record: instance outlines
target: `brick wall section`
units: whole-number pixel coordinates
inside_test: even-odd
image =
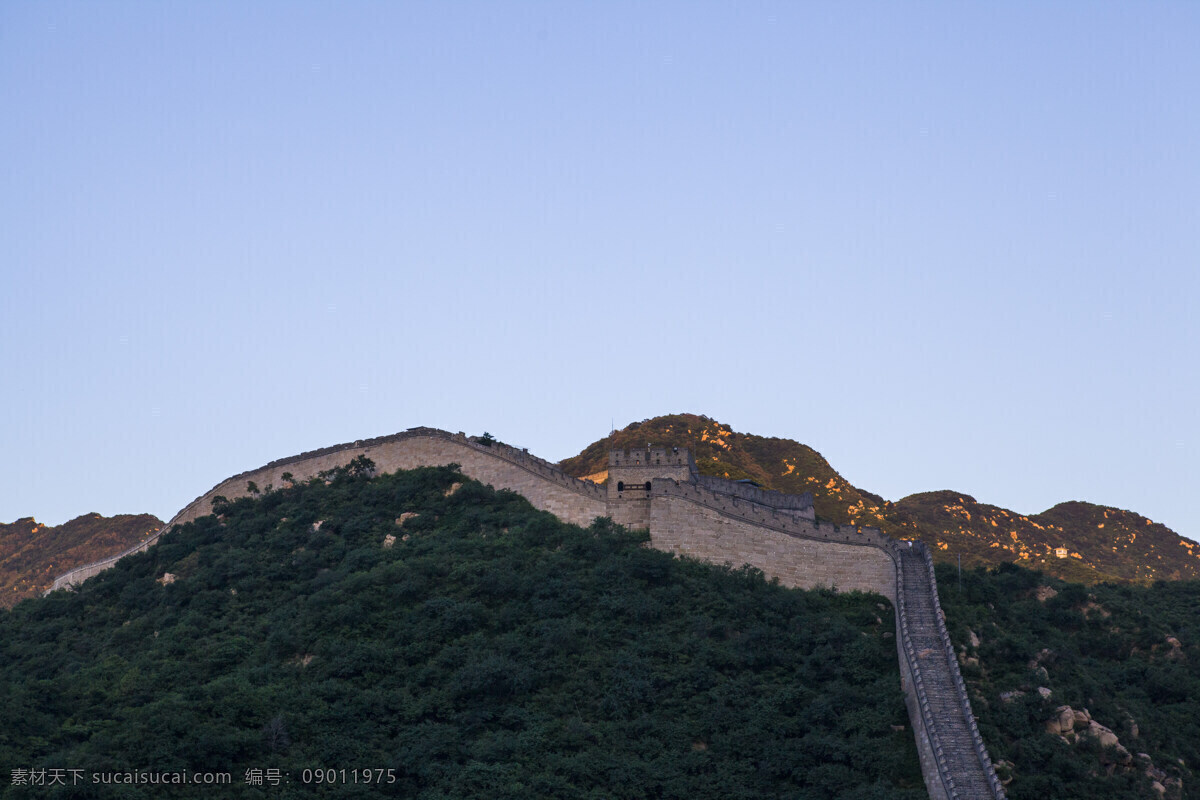
[[[697,467],[687,448],[648,448],[609,451],[607,489],[608,514],[614,521],[631,528],[646,528],[650,526],[650,497],[645,488],[646,484],[661,481],[687,482],[693,479]]]
[[[248,495],[247,483],[252,481],[262,490],[269,486],[284,487],[283,473],[290,473],[296,481],[306,480],[328,470],[345,465],[359,456],[370,458],[381,472],[458,463],[465,475],[500,489],[510,489],[523,495],[536,507],[554,514],[565,521],[587,526],[596,518],[607,514],[606,491],[603,487],[568,476],[552,464],[518,449],[498,443],[486,446],[463,435],[427,428],[415,428],[402,433],[330,447],[271,462],[265,466],[239,474],[223,481],[182,509],[151,538],[115,556],[80,567],[57,578],[49,591],[76,585],[110,567],[124,556],[147,549],[157,538],[172,527],[211,513],[212,499],[221,495],[231,500]]]
[[[805,530],[786,514],[757,513],[744,502],[736,510],[730,503],[725,510],[706,503],[696,493],[664,493],[652,496],[650,530],[653,547],[716,563],[726,563],[736,567],[747,564],[762,570],[769,578],[778,578],[783,585],[800,588],[826,587],[844,591],[876,592],[894,601],[896,568],[891,556],[865,535],[851,533],[836,538],[822,538],[820,529],[812,524]]]
[[[721,477],[699,475],[698,472],[694,477],[694,482],[703,488],[713,491],[734,496],[745,500],[781,510],[789,510],[795,515],[815,520],[814,498],[811,492],[805,492],[799,495],[793,495],[759,488]]]

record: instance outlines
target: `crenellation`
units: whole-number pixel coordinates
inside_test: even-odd
[[[694,467],[688,448],[658,448],[648,447],[644,449],[612,450],[609,454],[609,466],[643,466],[647,467],[658,466],[685,466],[690,468]]]
[[[809,519],[815,519],[815,511],[812,493],[806,492],[799,495],[792,495],[768,490],[739,481],[712,476],[704,476],[697,473],[693,477],[693,482],[711,491],[743,499]]]

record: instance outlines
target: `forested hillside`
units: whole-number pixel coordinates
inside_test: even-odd
[[[1159,582],[1151,586],[1069,584],[1011,564],[992,570],[964,570],[961,580],[949,565],[938,569],[940,596],[982,733],[1012,800],[1198,797],[1196,769],[1200,762],[1200,581]]]
[[[879,597],[787,590],[756,573],[684,561],[646,547],[644,537],[601,522],[586,530],[563,524],[512,493],[492,491],[444,467],[370,478],[370,464],[360,462],[315,481],[224,504],[82,586],[0,612],[0,741],[3,797],[378,796],[361,769],[392,796],[434,798],[895,798],[926,797],[899,685],[892,611]],[[52,791],[13,783],[11,769],[73,768],[88,776],[111,771],[228,771],[232,786],[124,786]],[[290,784],[247,786],[250,770],[277,770]],[[346,770],[331,783],[314,783],[318,769]]]

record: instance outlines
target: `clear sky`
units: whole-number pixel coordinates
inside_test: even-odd
[[[30,515],[54,525],[85,512],[171,514],[227,476],[303,450],[425,425],[493,435],[556,461],[629,422],[676,411],[704,413],[745,432],[793,438],[817,448],[849,481],[890,498],[948,487],[1027,514],[1073,498],[1133,509],[1194,539],[1200,466],[1200,2],[733,3],[3,2],[0,16],[0,522]]]

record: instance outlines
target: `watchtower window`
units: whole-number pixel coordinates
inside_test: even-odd
[[[619,492],[623,492],[624,490],[624,485],[623,481],[619,481],[617,485],[618,491]]]
[[[651,481],[646,481],[644,487],[646,492],[650,492],[651,490]]]

